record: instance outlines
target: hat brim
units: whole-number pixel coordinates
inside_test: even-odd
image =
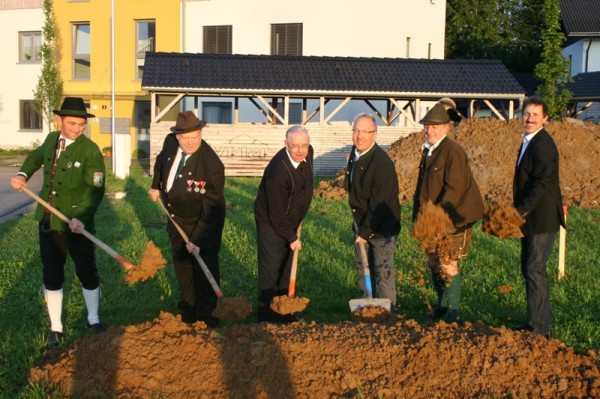
[[[177,134],[190,132],[198,130],[203,128],[207,123],[206,121],[200,120],[200,122],[196,125],[191,127],[185,128],[181,128],[173,127],[169,129],[173,132]]]
[[[95,118],[95,115],[85,112],[83,112],[75,110],[53,110],[54,115],[64,116],[68,116],[86,118]]]

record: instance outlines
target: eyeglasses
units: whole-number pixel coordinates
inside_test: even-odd
[[[362,130],[354,129],[352,130],[353,134],[357,135],[359,134],[363,135],[372,134],[376,132],[376,130],[366,131],[368,130]]]
[[[309,148],[309,144],[305,145],[299,145],[293,144],[295,145],[288,145],[288,147],[289,149],[297,151],[298,150],[307,150]]]

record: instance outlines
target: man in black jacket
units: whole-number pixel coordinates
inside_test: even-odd
[[[526,220],[521,229],[524,236],[521,240],[521,272],[525,279],[527,298],[527,324],[513,326],[513,330],[525,330],[548,336],[551,324],[550,296],[549,281],[546,269],[546,264],[552,250],[555,237],[560,225],[565,226],[562,198],[559,182],[559,154],[554,141],[544,128],[548,118],[548,105],[540,99],[532,97],[525,100],[523,106],[523,124],[525,131],[522,135],[523,141],[518,156],[513,185],[514,206]]]
[[[287,295],[290,278],[293,251],[302,247],[297,231],[309,208],[312,199],[313,187],[313,150],[307,130],[301,126],[291,126],[286,133],[285,146],[273,157],[265,169],[254,205],[254,211],[257,230],[259,286],[257,321],[276,322],[290,322],[298,320],[295,315],[282,315],[275,312],[269,307],[274,296]]]
[[[376,144],[377,126],[374,116],[362,113],[356,117],[353,124],[353,147],[349,157],[344,184],[349,196],[349,203],[352,213],[355,237],[355,260],[361,292],[366,296],[363,268],[359,245],[366,245],[370,271],[374,282],[373,297],[390,298],[392,312],[396,303],[396,291],[394,273],[394,255],[397,239],[400,229],[400,212],[398,179],[394,163],[384,151]]]
[[[180,289],[180,301],[178,305],[184,322],[204,321],[210,328],[218,325],[218,320],[210,315],[216,306],[217,298],[215,293],[192,253],[197,250],[215,279],[219,284],[219,254],[225,215],[224,184],[224,165],[215,152],[202,138],[202,129],[207,123],[198,119],[192,111],[180,112],[175,125],[165,139],[162,150],[156,158],[152,185],[148,193],[153,201],[161,200],[175,221],[183,230],[191,241],[187,245],[169,218],[167,229],[171,241],[173,262],[176,276]]]

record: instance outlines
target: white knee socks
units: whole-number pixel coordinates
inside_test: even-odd
[[[63,289],[55,290],[48,290],[44,287],[44,295],[48,310],[48,312],[51,324],[51,331],[59,332],[63,333],[63,327],[61,319],[62,313]]]
[[[100,294],[100,286],[93,290],[88,290],[82,287],[82,290],[84,298],[88,313],[87,319],[89,324],[92,325],[100,322],[98,313]]]

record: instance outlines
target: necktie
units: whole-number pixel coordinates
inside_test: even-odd
[[[185,154],[182,150],[181,154],[181,158],[176,170],[176,177],[178,176],[185,165]]]
[[[50,183],[51,187],[48,197],[48,203],[52,204],[53,191],[54,177],[58,161],[61,151],[63,151],[65,147],[65,139],[61,137],[58,141],[56,146],[55,155],[52,166]],[[45,212],[48,213],[48,211]]]

